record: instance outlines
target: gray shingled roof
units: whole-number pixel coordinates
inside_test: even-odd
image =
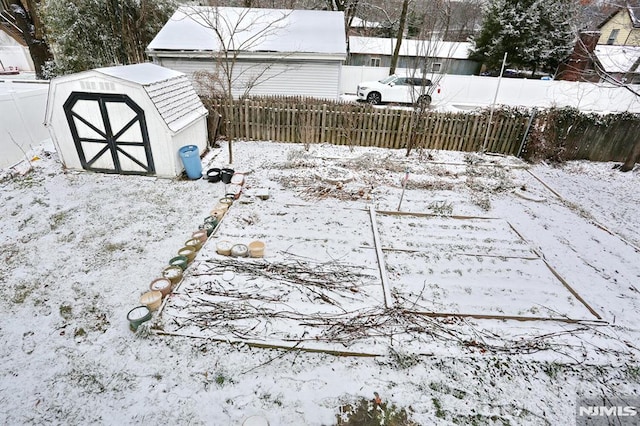
[[[173,79],[150,84],[145,86],[145,90],[158,110],[160,114],[171,130],[176,131],[191,121],[190,117],[196,114],[199,116],[203,114],[204,107],[200,99],[197,95],[186,75],[182,75]],[[183,120],[189,120],[188,122],[182,123]]]
[[[140,84],[144,89],[157,109],[160,115],[171,131],[176,132],[183,128],[201,116],[206,115],[207,111],[187,77],[184,73],[172,70],[150,63],[129,65],[95,69],[97,72],[127,81]]]

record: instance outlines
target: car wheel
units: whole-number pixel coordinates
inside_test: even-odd
[[[377,92],[372,92],[368,94],[367,99],[368,102],[373,105],[377,105],[381,103],[381,94]]]
[[[430,105],[432,100],[431,96],[427,95],[421,95],[418,99],[418,105],[421,106],[425,107]]]

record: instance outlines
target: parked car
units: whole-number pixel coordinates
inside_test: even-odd
[[[405,103],[425,105],[431,104],[433,92],[432,81],[428,79],[419,77],[400,77],[396,75],[392,75],[378,81],[371,81],[363,82],[358,85],[357,92],[358,100],[368,102],[375,105],[383,103]],[[439,87],[436,92],[439,93]]]

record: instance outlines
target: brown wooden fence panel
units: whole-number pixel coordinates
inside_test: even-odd
[[[413,111],[409,109],[377,108],[366,105],[322,101],[300,98],[274,97],[230,101],[225,99],[213,100],[207,104],[222,116],[220,127],[221,133],[232,139],[267,140],[296,143],[329,143],[339,145],[366,146],[397,149],[406,148],[412,139],[415,148],[466,151],[480,151],[487,136],[486,151],[517,156],[529,119],[528,114],[521,112],[497,111],[490,124],[488,135],[489,115],[487,111],[470,113],[445,113],[426,111]],[[623,161],[640,131],[640,120],[631,118],[599,125],[580,117],[573,122],[563,123],[558,130],[565,159],[588,159],[598,161]],[[545,118],[538,118],[537,125],[544,124]]]

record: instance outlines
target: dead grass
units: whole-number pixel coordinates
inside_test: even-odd
[[[418,426],[418,424],[410,419],[410,410],[391,404],[382,401],[376,392],[374,399],[369,400],[365,398],[360,399],[354,403],[346,404],[340,407],[340,413],[336,415],[336,426]]]

